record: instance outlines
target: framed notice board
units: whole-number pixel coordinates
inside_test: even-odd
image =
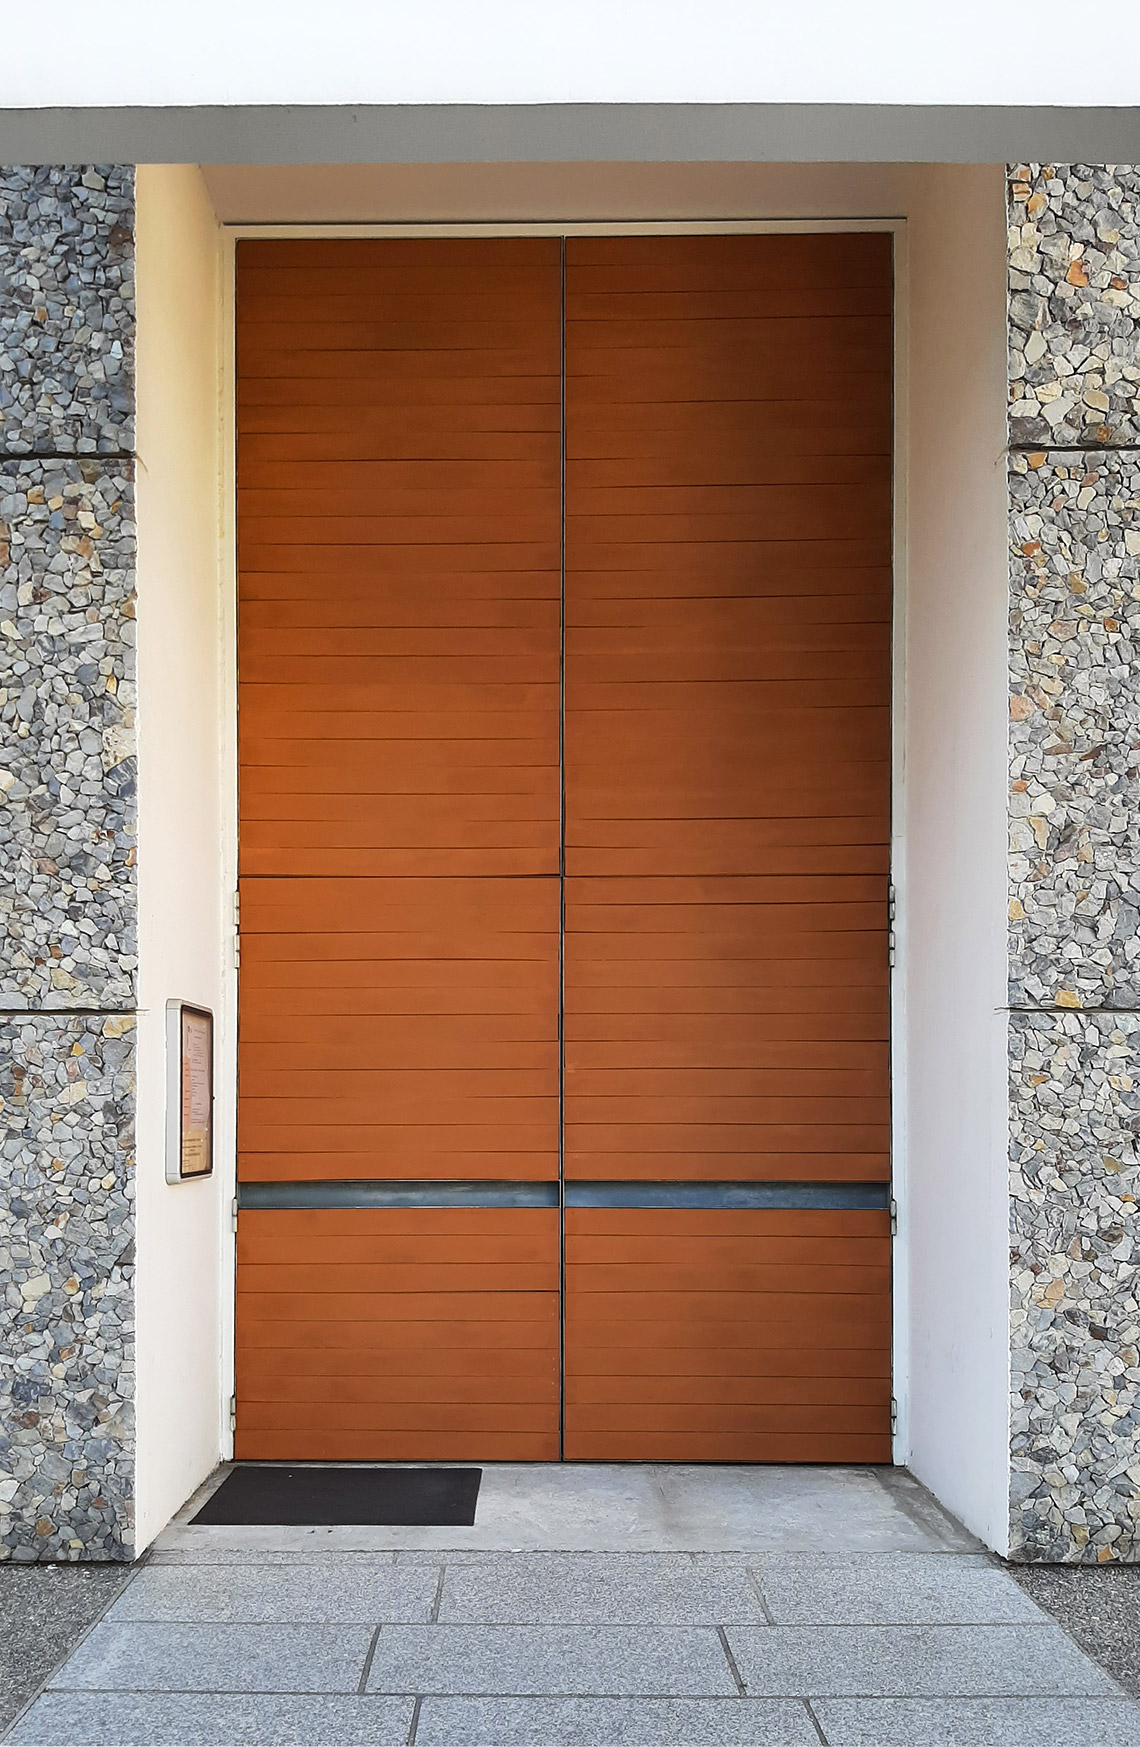
[[[214,1025],[212,1011],[173,999],[167,1003],[167,1128],[166,1175],[168,1182],[184,1182],[211,1175],[213,1168],[213,1085]]]

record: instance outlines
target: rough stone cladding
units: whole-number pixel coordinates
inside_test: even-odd
[[[133,1381],[134,1009],[136,1001],[135,548],[133,489],[133,169],[128,166],[0,168],[0,847],[0,1277],[0,1559],[129,1559],[133,1543]]]
[[[134,1004],[136,956],[134,707],[135,703],[134,530],[131,464],[119,462],[16,462],[0,459],[0,714],[4,727],[0,764],[0,908],[5,946],[0,971],[0,1004],[58,1007]]]
[[[1140,440],[1140,166],[1020,166],[1014,171],[1010,187],[1010,438],[1016,444],[1060,445],[1134,443]]]
[[[1011,1165],[1011,1550],[1014,1558],[1074,1561],[1140,1559],[1140,1304],[1137,1294],[1140,1097],[1140,455],[1129,449],[1140,442],[1140,170],[1133,166],[1015,166],[1010,180],[1010,905],[1009,946]]]
[[[1140,1014],[1066,1011],[1011,1014],[1012,1548],[1014,1558],[1053,1560],[1137,1558],[1140,1500],[1140,1220],[1137,1216],[1140,1170],[1134,1125],[1140,1088]]]
[[[1011,1006],[1140,1007],[1140,527],[1140,454],[1061,451],[1010,455],[1011,880],[1009,982]]]
[[[0,1202],[0,1273],[5,1281],[0,1327],[5,1362],[0,1371],[0,1554],[15,1560],[130,1557],[133,1489],[133,1208],[134,1016],[28,1015],[0,1020],[0,1155],[4,1192]]]
[[[133,256],[134,171],[132,165],[0,167],[0,453],[69,453],[129,451],[133,448],[134,275]]]

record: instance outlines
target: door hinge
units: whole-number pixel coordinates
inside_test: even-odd
[[[240,967],[240,892],[235,890],[233,897],[233,961],[235,967]]]
[[[238,1218],[239,1204],[236,1196],[232,1199],[231,1206],[231,1228],[232,1232],[236,1233],[238,1229]]]
[[[896,938],[894,926],[896,915],[896,887],[891,883],[888,887],[888,963],[889,967],[894,967],[896,963]]]
[[[890,1228],[891,1235],[896,1235],[898,1230],[898,1205],[896,1199],[892,1196],[889,1201],[889,1206]],[[236,1228],[236,1214],[235,1216],[235,1230]]]
[[[232,1433],[236,1430],[237,1410],[236,1395],[231,1395],[229,1405],[229,1413],[230,1429]]]
[[[890,1413],[891,1431],[892,1435],[897,1434],[898,1428],[898,1405],[896,1397],[892,1396],[890,1403]]]

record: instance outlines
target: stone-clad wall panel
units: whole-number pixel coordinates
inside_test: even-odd
[[[0,1004],[56,1007],[132,1005],[135,997],[135,641],[133,484],[131,463],[91,461],[41,463],[0,460],[0,712],[4,743],[0,753],[0,909],[5,947],[0,972]]]
[[[1011,456],[1010,949],[1009,985],[1011,1005],[1140,1006],[1140,684],[1140,457],[1132,454],[1061,452]]]
[[[1136,1223],[1140,1127],[1140,454],[1140,177],[1136,166],[1022,166],[1012,170],[1010,190],[1010,893],[1009,974],[1011,1077],[1011,1547],[1014,1558],[1075,1561],[1140,1560],[1140,1228]]]
[[[1140,1124],[1140,1014],[1066,1013],[1011,1014],[1012,1551],[1015,1558],[1053,1560],[1135,1558],[1140,1550],[1140,1234],[1137,1129]]]
[[[1021,166],[1013,171],[1010,189],[1010,436],[1014,445],[1124,444],[1140,440],[1140,168],[1128,166]]]
[[[131,1016],[28,1015],[0,1020],[0,1273],[4,1281],[0,1323],[0,1557],[13,1559],[130,1558],[132,1545],[133,1447],[134,1020]]]
[[[130,1558],[133,1541],[133,1228],[134,1012],[136,999],[135,560],[133,445],[133,167],[0,167],[0,854],[0,1346],[0,1560]]]
[[[133,166],[20,166],[0,168],[0,453],[70,453],[130,451],[133,447],[134,289],[133,238],[134,167]]]

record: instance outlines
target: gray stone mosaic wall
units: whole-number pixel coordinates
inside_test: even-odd
[[[133,233],[134,177],[133,166],[0,168],[0,454],[128,453],[133,449],[134,269]]]
[[[1010,938],[1012,1406],[1011,1542],[1014,1558],[1077,1561],[1140,1559],[1140,1301],[1137,1297],[1140,1085],[1140,455],[1140,169],[1102,166],[1017,166],[1010,184]]]
[[[7,1361],[0,1370],[0,1538],[13,1559],[129,1558],[132,1503],[133,1313],[133,1202],[134,1016],[37,1014],[0,1020],[0,1126],[5,1194],[0,1206],[0,1270],[5,1282],[0,1318],[0,1343]]]
[[[0,938],[0,1462],[0,1560],[129,1558],[133,1551],[133,1141],[136,974],[133,428],[133,169],[121,166],[0,168]]]

